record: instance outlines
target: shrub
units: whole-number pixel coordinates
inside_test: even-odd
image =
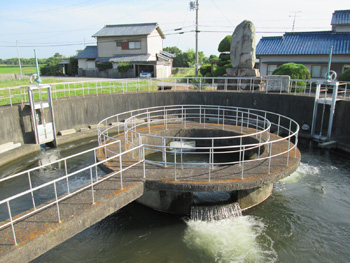
[[[219,58],[221,61],[230,61],[231,60],[230,53],[220,53]]]
[[[229,61],[225,61],[219,60],[217,63],[218,66],[221,67],[222,67],[231,63],[230,59]]]
[[[97,67],[99,71],[103,71],[108,69],[112,69],[113,67],[112,63],[110,62],[101,62],[103,63],[99,63],[95,66]]]
[[[46,65],[40,68],[40,71],[41,75],[48,76],[63,76],[63,69],[61,65],[57,64],[58,65]]]
[[[200,68],[199,70],[202,76],[204,76],[208,73],[211,73],[211,64],[203,64]]]
[[[219,43],[218,50],[220,52],[230,52],[231,43],[231,39],[232,35],[228,35]]]
[[[131,64],[127,62],[121,62],[118,66],[118,71],[122,73],[126,73],[131,67]]]
[[[213,76],[215,77],[219,77],[225,75],[226,73],[226,69],[232,67],[232,66],[231,62],[230,64],[228,64],[224,66],[218,66],[214,72],[213,71]]]
[[[59,63],[61,60],[59,58],[53,57],[51,57],[47,59],[47,63],[46,65],[41,67],[40,70],[41,75],[52,76],[62,76],[63,74],[63,68]]]
[[[304,65],[300,64],[291,63],[287,63],[282,65],[273,71],[272,75],[288,75],[292,78],[290,79],[310,79],[311,75],[310,72]]]
[[[341,81],[350,81],[350,68],[346,70],[341,74],[339,75],[338,80]]]

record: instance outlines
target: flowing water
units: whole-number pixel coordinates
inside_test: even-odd
[[[166,262],[271,262],[349,262],[350,256],[350,160],[348,156],[311,147],[309,143],[301,144],[302,160],[301,165],[295,173],[275,184],[272,196],[262,204],[245,212],[241,216],[219,220],[205,221],[179,217],[154,211],[134,202],[33,261],[37,263],[42,262]]]

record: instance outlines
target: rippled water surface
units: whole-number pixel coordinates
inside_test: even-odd
[[[275,184],[272,196],[262,204],[244,213],[242,217],[208,222],[190,220],[154,211],[134,203],[124,208],[33,261],[34,262],[165,262],[296,262],[349,262],[350,254],[349,244],[350,240],[350,158],[331,152],[313,148],[307,143],[300,146],[302,154],[302,162],[297,172]]]

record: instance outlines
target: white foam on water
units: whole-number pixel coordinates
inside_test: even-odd
[[[241,216],[233,218],[215,221],[199,221],[189,220],[187,223],[188,226],[185,232],[184,241],[190,249],[197,250],[199,255],[202,257],[198,262],[220,262],[224,263],[229,262],[277,262],[277,254],[273,247],[273,241],[264,233],[265,227],[262,221],[252,216]]]
[[[304,176],[309,175],[316,175],[320,174],[320,167],[319,167],[305,163],[300,163],[300,165],[296,171],[289,176],[284,178],[280,180],[280,182],[285,183],[296,183],[300,181]]]
[[[170,142],[170,148],[172,151],[181,152],[195,151],[196,143],[195,141],[174,141]],[[175,149],[173,148],[176,147]]]

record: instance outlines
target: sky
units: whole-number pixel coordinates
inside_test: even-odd
[[[190,0],[58,0],[11,0],[0,0],[0,58],[5,59],[19,56],[26,58],[33,57],[35,48],[39,58],[47,58],[53,56],[57,52],[67,57],[75,55],[87,45],[96,45],[96,39],[90,37],[106,25],[113,24],[123,24],[157,22],[167,38],[163,41],[163,47],[176,46],[184,52],[195,48],[195,31],[196,12],[190,10]],[[295,0],[291,1],[271,0],[199,0],[199,51],[203,51],[207,57],[212,54],[218,55],[217,46],[226,35],[232,34],[236,26],[244,20],[249,20],[253,22],[256,28],[257,43],[262,36],[278,36],[286,32],[292,32],[294,23],[294,32],[331,30],[330,24],[333,11],[350,9],[349,0],[335,0],[330,2],[325,0]]]

